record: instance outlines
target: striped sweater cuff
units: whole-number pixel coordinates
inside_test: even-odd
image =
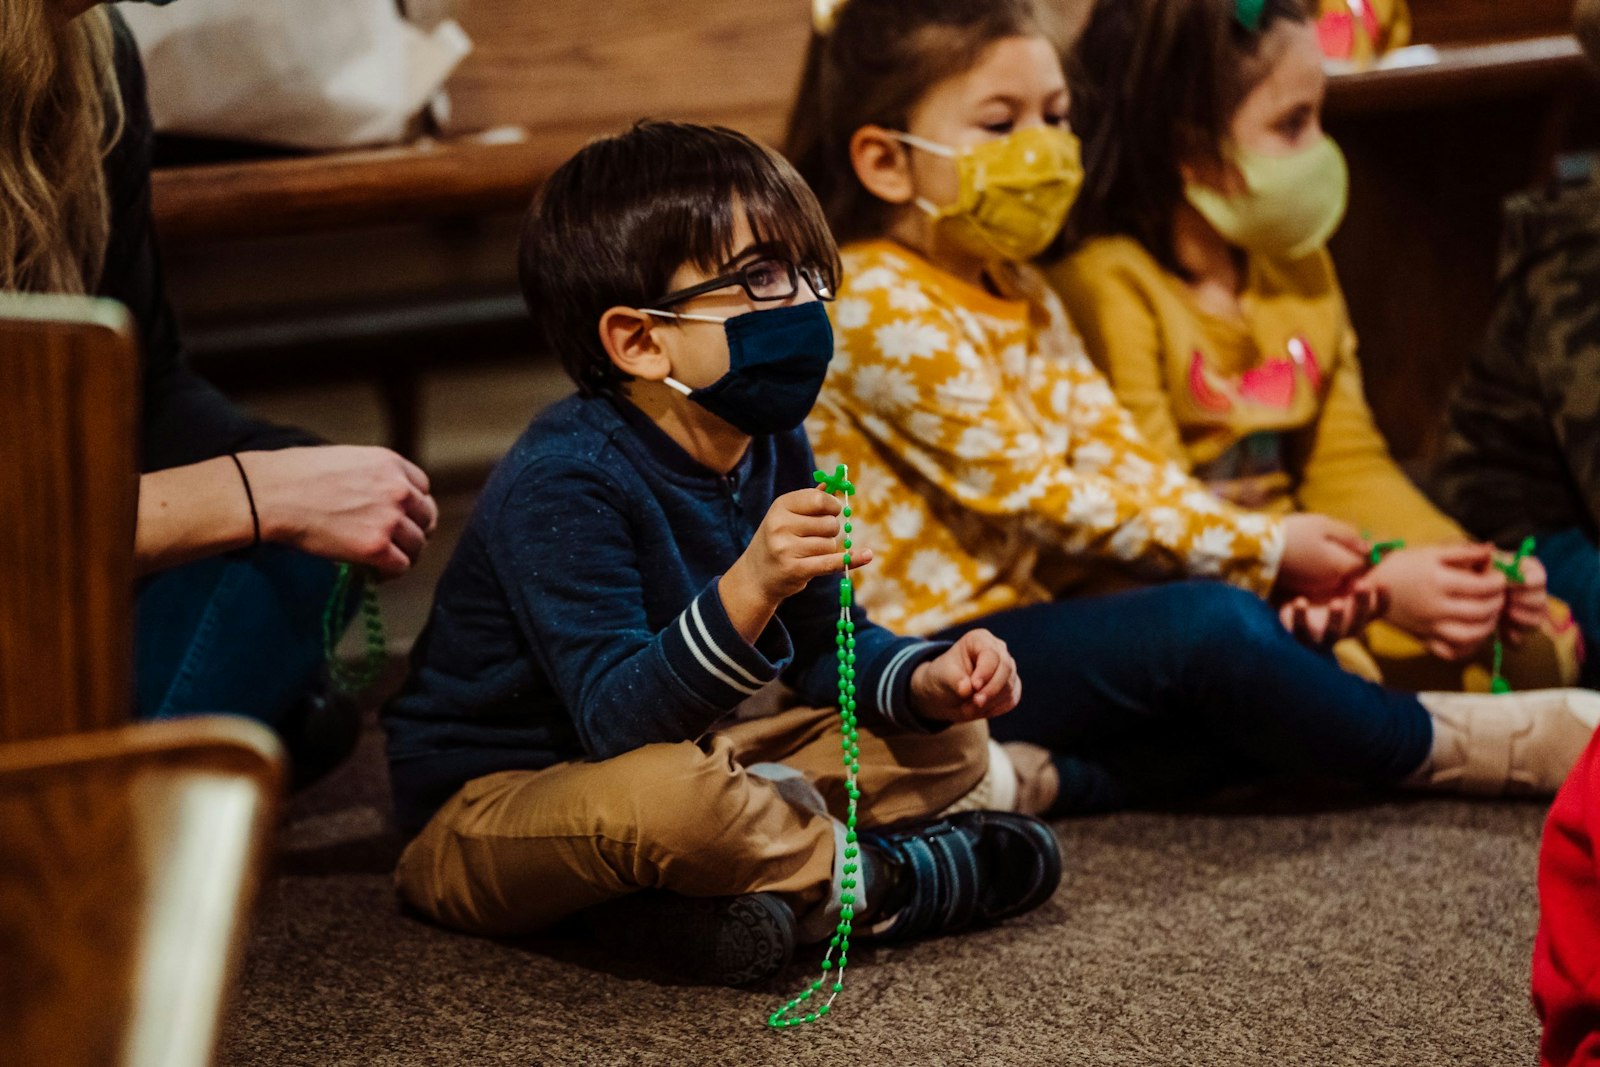
[[[867,693],[883,719],[893,726],[905,731],[927,733],[935,732],[948,724],[926,719],[916,713],[911,701],[910,684],[916,667],[944,652],[952,643],[902,638],[885,651],[864,678]],[[862,693],[858,691],[858,704]]]
[[[747,643],[728,619],[720,598],[717,579],[712,581],[661,634],[661,649],[674,674],[705,704],[728,709],[758,691],[779,675],[792,659],[793,651],[787,632],[776,620],[767,627],[754,647]]]

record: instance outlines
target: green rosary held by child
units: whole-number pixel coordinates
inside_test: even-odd
[[[1509,561],[1493,560],[1492,565],[1504,574],[1509,582],[1520,585],[1527,582],[1521,564],[1536,550],[1536,540],[1532,535],[1524,538],[1518,549]],[[1497,694],[1509,693],[1513,688],[1503,675],[1504,637],[1498,629],[1494,637],[1491,679],[1491,692]],[[1370,562],[1375,567],[1391,552],[1405,548],[1404,540],[1397,539],[1376,543],[1371,547]]]
[[[1496,560],[1493,565],[1502,572],[1511,583],[1524,584],[1526,579],[1522,569],[1522,562],[1533,553],[1536,547],[1536,539],[1531,535],[1524,538],[1517,551],[1509,562]],[[1497,631],[1494,643],[1491,693],[1507,693],[1511,691],[1511,686],[1504,677],[1502,668],[1503,664],[1504,644],[1503,636]]]
[[[841,747],[848,797],[840,899],[840,918],[820,967],[824,974],[770,1016],[766,1023],[776,1030],[814,1022],[829,1013],[838,994],[843,990],[844,971],[847,965],[860,863],[857,830],[857,802],[861,794],[857,783],[860,753],[856,710],[855,627],[851,616],[852,588],[849,569],[853,526],[851,501],[856,491],[842,463],[831,476],[818,469],[813,476],[820,489],[830,495],[843,495],[842,543],[844,551],[839,591],[840,610],[835,639],[838,674],[838,710],[841,726]],[[834,973],[829,998],[814,1010],[801,1014],[799,1009],[823,987],[830,971]]]

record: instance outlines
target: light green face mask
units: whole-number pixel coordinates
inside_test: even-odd
[[[1244,178],[1249,192],[1230,197],[1197,183],[1186,183],[1186,200],[1230,243],[1270,258],[1298,259],[1323,247],[1340,225],[1348,204],[1349,180],[1346,160],[1334,140],[1325,136],[1315,144],[1291,156],[1268,156],[1237,148],[1231,154]]]

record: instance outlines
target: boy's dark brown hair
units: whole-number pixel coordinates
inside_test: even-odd
[[[739,249],[732,247],[738,216],[745,217],[756,242],[803,265],[817,266],[832,286],[838,284],[838,253],[817,201],[793,167],[776,152],[731,129],[669,122],[644,121],[622,133],[591,142],[553,173],[536,195],[526,217],[519,250],[519,273],[524,296],[545,345],[556,354],[582,394],[609,392],[628,377],[611,362],[600,338],[599,319],[612,306],[647,308],[666,293],[672,276],[685,264],[719,274]]]
[[[1300,0],[1265,0],[1258,27],[1248,30],[1236,19],[1237,0],[1099,0],[1069,57],[1070,123],[1082,140],[1086,181],[1066,227],[1072,244],[1100,235],[1128,235],[1139,241],[1166,269],[1183,277],[1172,246],[1171,219],[1184,194],[1179,162],[1221,162],[1232,118],[1245,98],[1266,74],[1274,57],[1262,44],[1279,22],[1304,22],[1308,16]]]
[[[1007,37],[1038,36],[1059,40],[1056,24],[1030,0],[844,0],[828,33],[813,33],[784,148],[819,198],[840,243],[881,235],[893,208],[872,195],[857,179],[850,158],[850,139],[866,124],[904,131],[914,106],[937,83],[970,69],[989,45]]]

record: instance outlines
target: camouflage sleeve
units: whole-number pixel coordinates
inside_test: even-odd
[[[1579,525],[1593,532],[1600,503],[1600,209],[1600,185],[1549,196],[1520,197],[1509,204],[1495,309],[1486,342],[1472,359],[1451,401],[1433,489],[1441,505],[1475,535],[1508,545],[1529,534]]]

